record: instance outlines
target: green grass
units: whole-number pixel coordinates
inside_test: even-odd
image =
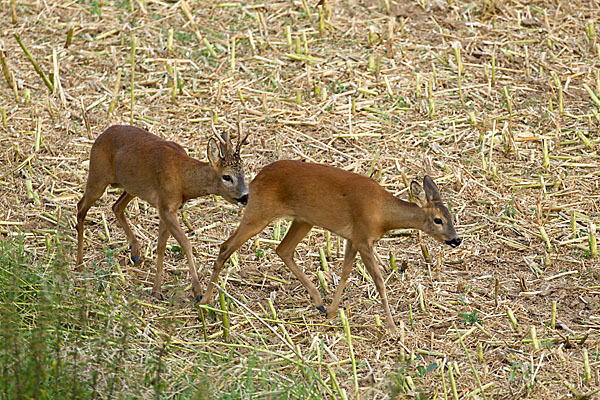
[[[84,278],[73,273],[63,257],[61,245],[52,247],[45,256],[33,255],[25,250],[23,235],[0,241],[0,399],[114,398],[237,399],[320,398],[317,382],[308,371],[300,371],[294,366],[275,358],[263,359],[260,353],[225,346],[215,351],[212,347],[173,342],[168,334],[155,334],[172,331],[178,320],[167,316],[148,326],[141,320],[144,310],[138,300],[148,301],[143,293],[120,289],[117,276],[110,271],[111,255]],[[196,328],[198,340],[202,335]]]

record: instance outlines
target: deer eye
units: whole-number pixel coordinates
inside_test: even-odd
[[[440,218],[434,218],[434,223],[440,225],[442,225],[443,222],[442,221]]]
[[[223,175],[222,177],[223,181],[228,182],[232,182],[232,177],[229,175]]]

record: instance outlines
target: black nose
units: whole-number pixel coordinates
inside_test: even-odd
[[[239,203],[243,205],[246,205],[248,201],[248,194],[246,194],[236,199],[235,200]]]
[[[453,238],[455,239],[445,241],[445,243],[453,248],[454,248],[460,245],[462,241],[462,239],[457,237],[458,238]]]

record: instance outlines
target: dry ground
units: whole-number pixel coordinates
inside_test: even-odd
[[[412,397],[452,398],[450,370],[460,398],[482,398],[473,367],[488,398],[574,398],[599,388],[600,269],[590,244],[590,232],[600,221],[599,124],[600,62],[597,22],[600,5],[597,1],[389,1],[343,1],[327,0],[323,9],[315,1],[177,2],[155,1],[17,1],[1,0],[0,43],[16,90],[0,77],[0,108],[5,115],[0,131],[0,233],[7,236],[23,231],[31,254],[44,253],[47,240],[59,235],[74,261],[74,213],[86,179],[89,150],[94,138],[112,123],[131,123],[181,144],[194,156],[204,160],[212,117],[218,130],[233,128],[238,111],[251,135],[242,155],[250,178],[273,160],[292,158],[326,163],[372,176],[396,195],[407,199],[406,180],[423,178],[426,162],[455,217],[464,245],[450,250],[412,231],[392,232],[376,246],[396,322],[401,327],[401,338],[389,338],[375,320],[383,314],[374,286],[357,261],[344,298],[356,361],[359,393],[363,398]],[[147,306],[141,321],[146,341],[164,341],[160,321],[166,317],[178,322],[170,331],[173,358],[193,357],[190,346],[228,352],[233,344],[252,348],[275,365],[284,356],[318,369],[325,383],[316,389],[324,396],[343,398],[325,364],[330,366],[347,397],[355,397],[349,347],[339,318],[327,323],[311,304],[305,291],[274,253],[277,234],[271,226],[239,250],[239,259],[223,274],[226,292],[245,306],[230,302],[230,340],[223,339],[221,317],[208,316],[205,331],[191,302],[187,268],[174,239],[169,240],[163,302],[150,298],[157,221],[156,211],[140,200],[129,205],[129,217],[146,253],[140,270],[129,265],[126,240],[109,208],[116,197],[113,190],[92,209],[85,227],[87,272],[79,273],[83,283],[115,250],[125,278],[119,290],[144,289]],[[220,244],[233,230],[243,210],[211,196],[188,203],[184,210],[202,282],[205,286]],[[298,263],[315,283],[321,266],[318,249],[325,249],[325,232],[315,229],[297,248]],[[342,253],[333,236],[325,302],[331,301]],[[51,92],[12,35],[17,33],[55,89]],[[136,39],[134,77],[131,72],[132,37]],[[297,354],[265,325],[287,337]],[[398,270],[390,271],[390,255],[397,257]],[[272,320],[268,300],[274,304],[278,321]],[[506,311],[512,311],[518,325],[512,326]],[[552,323],[552,302],[556,302],[556,323]],[[429,261],[423,257],[421,242],[429,252]],[[532,342],[532,329],[536,331],[539,347]],[[464,347],[457,341],[457,330],[464,338]],[[325,19],[320,30],[319,8]],[[583,358],[589,359],[588,377]],[[65,45],[71,27],[72,42]]]

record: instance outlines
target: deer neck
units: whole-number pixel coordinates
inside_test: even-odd
[[[215,192],[216,188],[216,176],[213,169],[210,164],[193,159],[190,159],[181,171],[184,183],[183,188],[183,196],[185,200],[207,195]]]
[[[387,230],[400,229],[422,229],[425,219],[425,215],[421,207],[414,203],[405,201],[394,197],[393,198],[386,213],[386,226]]]

